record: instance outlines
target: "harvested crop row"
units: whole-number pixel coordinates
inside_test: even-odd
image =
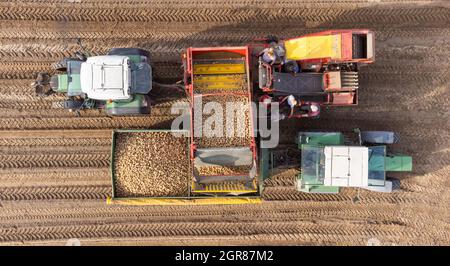
[[[251,141],[250,112],[250,105],[246,96],[224,95],[216,95],[212,96],[201,97],[202,105],[195,102],[194,107],[194,141],[198,148],[227,147],[249,146]],[[199,115],[198,110],[204,111]],[[202,109],[196,107],[202,106]]]
[[[193,81],[195,94],[204,94],[227,93],[231,92],[234,93],[248,93],[247,79],[245,74],[232,74],[230,75],[220,75],[220,80],[214,75],[194,75],[194,79]]]
[[[253,165],[250,165],[246,166],[196,166],[194,172],[197,175],[202,176],[217,175],[221,175],[242,174],[247,173],[251,170],[252,166]]]
[[[150,197],[173,196],[187,196],[188,192],[188,183],[190,164],[188,153],[188,145],[186,137],[177,137],[168,132],[118,132],[116,140],[116,149],[114,155],[115,187],[115,197]]]

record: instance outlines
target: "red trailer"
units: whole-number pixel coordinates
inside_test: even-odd
[[[252,100],[252,91],[249,49],[246,45],[242,47],[226,47],[188,48],[183,55],[184,77],[185,88],[190,98],[191,108],[191,156],[194,172],[191,190],[193,194],[236,195],[259,194],[259,184],[256,163],[257,158],[254,131],[253,111],[251,106]],[[225,122],[225,127],[222,127],[222,135],[208,135],[205,126],[212,114],[205,114],[208,104],[216,105],[214,116],[219,108],[222,112],[222,116]],[[228,108],[235,105],[243,106],[243,111],[239,112],[244,118],[243,122],[235,121],[236,112],[232,112],[233,118],[228,114]],[[245,125],[243,134],[235,136],[236,131],[232,134],[225,130],[232,124],[233,131],[237,124]]]

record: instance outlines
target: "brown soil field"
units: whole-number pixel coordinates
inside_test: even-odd
[[[0,245],[65,245],[69,239],[76,238],[84,245],[258,245],[262,244],[295,245],[366,245],[374,242],[383,245],[450,245],[450,240],[450,103],[450,5],[445,1],[419,0],[285,0],[235,0],[227,1],[195,0],[189,1],[131,0],[68,1],[67,0],[0,1]],[[114,47],[141,47],[151,51],[155,80],[162,83],[177,81],[181,78],[180,51],[190,46],[213,46],[242,45],[269,34],[275,34],[282,38],[292,37],[331,28],[372,28],[376,34],[376,62],[361,70],[360,98],[358,107],[323,110],[320,120],[283,121],[281,125],[281,143],[292,142],[296,132],[303,129],[317,129],[349,131],[356,127],[366,130],[393,130],[401,135],[400,143],[395,145],[396,150],[413,156],[413,172],[394,176],[401,180],[399,190],[385,194],[347,188],[337,195],[303,194],[294,189],[295,169],[287,169],[266,181],[262,204],[215,206],[131,206],[106,205],[105,200],[111,193],[109,170],[111,128],[168,128],[174,116],[169,113],[171,104],[182,99],[182,94],[155,88],[152,92],[156,97],[152,116],[128,118],[124,117],[110,118],[97,111],[84,112],[78,117],[60,108],[61,96],[52,96],[44,99],[35,97],[30,85],[37,71],[50,71],[53,62],[78,50],[76,39],[81,38],[84,46],[95,54],[102,54]]]

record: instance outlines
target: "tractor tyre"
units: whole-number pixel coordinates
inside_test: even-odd
[[[148,62],[150,59],[150,53],[147,51],[143,49],[137,48],[114,48],[110,50],[107,55],[123,55],[130,56],[134,55],[139,56],[143,56],[147,57]]]
[[[269,44],[273,42],[278,43],[279,40],[277,36],[273,35],[268,35],[266,38],[266,42]]]
[[[84,101],[84,100],[73,99],[69,99],[64,101],[64,109],[73,110],[78,110],[82,108]]]
[[[52,68],[57,71],[61,71],[63,72],[67,71],[67,62],[70,61],[81,61],[77,58],[63,58],[63,59],[57,62],[52,65]]]

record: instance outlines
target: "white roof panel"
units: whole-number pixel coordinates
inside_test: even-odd
[[[101,56],[89,57],[86,62],[82,63],[81,67],[80,78],[82,91],[87,94],[89,98],[99,100],[129,100],[133,97],[130,94],[130,83],[131,73],[129,65],[129,58],[126,56],[119,56],[112,55],[108,56]]]
[[[368,147],[352,146],[327,146],[324,148],[325,160],[325,175],[324,184],[330,186],[353,187],[360,187],[368,185]]]

